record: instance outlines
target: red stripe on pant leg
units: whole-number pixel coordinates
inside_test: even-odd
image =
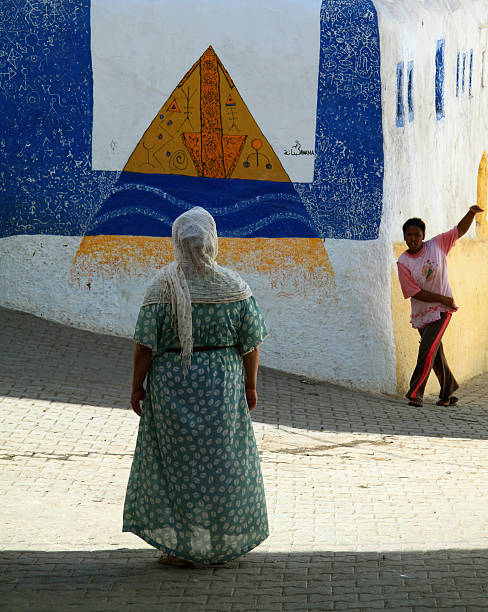
[[[416,399],[416,393],[422,384],[430,370],[431,364],[432,363],[437,346],[439,343],[452,315],[451,313],[448,313],[444,322],[427,355],[422,374],[417,385],[413,391],[410,395],[411,399]]]

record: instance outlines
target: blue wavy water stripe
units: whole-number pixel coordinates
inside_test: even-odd
[[[249,235],[264,227],[268,226],[274,222],[286,219],[298,220],[312,230],[314,229],[310,220],[303,216],[296,213],[288,212],[281,213],[276,213],[262,219],[252,224],[235,229],[232,233],[239,233],[244,237]]]
[[[235,236],[246,236],[255,232],[260,229],[278,221],[286,219],[298,220],[309,228],[313,230],[313,227],[309,219],[299,214],[285,211],[281,213],[276,213],[263,218],[256,222],[248,225],[233,229],[231,233]],[[116,218],[131,214],[138,214],[155,219],[171,227],[173,221],[168,217],[163,215],[151,209],[135,206],[137,207],[124,207],[120,208],[115,211],[108,212],[97,219],[95,224],[91,225],[90,230],[94,229],[99,225]]]
[[[143,216],[153,218],[167,225],[171,228],[173,220],[168,217],[163,215],[160,213],[149,208],[135,206],[125,207],[121,207],[116,210],[108,212],[95,219],[93,223],[90,225],[89,230],[93,230],[98,226],[113,219],[133,214],[139,214]]]
[[[255,204],[258,204],[269,200],[294,202],[302,204],[302,200],[298,195],[278,193],[269,193],[265,194],[261,194],[253,198],[238,201],[228,205],[224,208],[219,208],[204,206],[211,214],[217,216],[236,213]],[[162,189],[138,183],[129,183],[120,185],[114,187],[111,194],[131,190],[136,190],[149,192],[169,202],[179,208],[187,211],[195,205],[175,197],[169,194]]]

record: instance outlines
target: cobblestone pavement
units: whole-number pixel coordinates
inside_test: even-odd
[[[477,377],[463,387],[458,408],[436,408],[433,398],[418,410],[395,398],[355,392],[262,368],[260,380],[260,404],[253,414],[267,492],[271,537],[254,551],[221,568],[187,570],[166,568],[156,564],[157,552],[135,536],[121,533],[121,513],[138,421],[128,406],[132,345],[130,341],[83,332],[12,311],[0,310],[0,422],[1,451],[0,510],[1,531],[0,608],[15,611],[114,610],[153,611],[237,611],[376,610],[419,611],[436,609],[454,611],[488,610],[488,412],[486,404],[488,376]]]

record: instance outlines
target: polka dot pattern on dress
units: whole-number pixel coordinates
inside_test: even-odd
[[[238,556],[254,548],[268,536],[268,527],[265,496],[258,454],[245,394],[242,356],[260,344],[267,335],[266,325],[255,299],[251,297],[246,300],[224,304],[192,304],[192,321],[195,346],[230,346],[222,350],[195,352],[187,376],[183,376],[179,354],[165,352],[167,348],[178,348],[177,333],[171,324],[171,306],[167,304],[152,304],[141,307],[134,336],[136,341],[152,349],[154,358],[148,375],[147,388],[124,508],[124,530],[133,532],[160,550],[199,563],[218,563]]]

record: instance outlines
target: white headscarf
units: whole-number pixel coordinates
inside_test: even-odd
[[[235,271],[219,266],[216,262],[218,247],[218,240],[215,219],[202,207],[195,207],[180,215],[174,222],[172,228],[172,237],[175,260],[163,268],[153,279],[146,292],[142,305],[158,303],[171,303],[173,322],[177,328],[184,371],[186,371],[191,361],[193,346],[191,303],[226,303],[243,300],[251,296],[251,289]]]

